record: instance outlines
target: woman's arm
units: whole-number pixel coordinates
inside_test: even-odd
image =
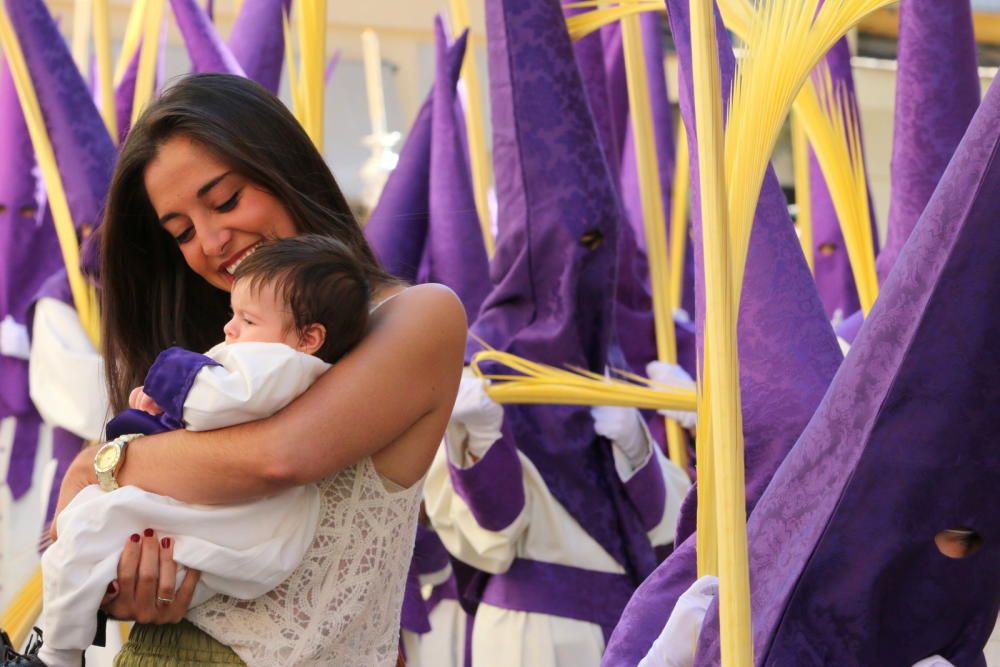
[[[384,451],[376,461],[381,472],[404,486],[418,481],[428,467],[448,420],[462,370],[467,325],[464,310],[454,293],[438,284],[413,287],[380,311],[373,329],[363,341],[300,397],[270,419],[204,433],[180,431],[145,437],[131,443],[118,481],[191,503],[216,504],[244,501],[324,478],[368,456]],[[90,460],[80,457],[74,466],[78,474],[93,476]]]

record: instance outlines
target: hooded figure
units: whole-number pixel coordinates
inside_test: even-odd
[[[465,122],[455,113],[460,109],[457,94],[457,84],[466,49],[468,33],[464,33],[448,46],[443,21],[437,16],[435,23],[437,58],[437,73],[432,93],[433,101],[429,184],[429,218],[419,282],[441,282],[457,292],[465,307],[469,321],[473,321],[490,289],[488,259],[475,203],[470,169],[462,131]]]
[[[456,93],[457,85],[467,43],[467,31],[449,46],[442,20],[438,16],[434,22],[437,53],[437,73],[430,99],[431,143],[428,155],[430,167],[426,174],[424,199],[430,208],[424,222],[426,230],[417,282],[434,282],[447,285],[459,295],[469,319],[474,319],[489,289],[488,262],[475,206],[465,144],[460,129],[461,119]],[[403,604],[403,642],[407,664],[413,667],[462,667],[465,650],[467,617],[458,602],[456,582],[446,550],[432,529],[419,526]],[[432,586],[432,593],[426,601],[421,594],[421,586]]]
[[[805,262],[776,175],[770,168],[765,176],[748,250],[737,332],[740,354],[740,375],[745,451],[747,509],[750,511],[813,414],[842,358]],[[678,527],[678,543],[683,542],[634,594],[609,644],[603,665],[634,666],[644,657],[663,628],[680,595],[697,580],[694,526],[697,497],[693,491],[685,501]],[[687,0],[667,0],[668,15],[679,58],[680,107],[688,132],[694,174],[698,164],[693,107],[689,13]],[[704,307],[699,195],[696,178],[692,195],[696,266],[696,308],[698,331],[702,332]],[[718,13],[716,18],[722,89],[729,90],[735,67],[735,58]]]
[[[6,0],[7,11],[18,37],[52,144],[78,238],[88,238],[99,224],[116,154],[115,148],[90,94],[52,17],[41,0]],[[29,380],[32,401],[46,422],[56,427],[53,433],[53,453],[57,466],[53,488],[57,493],[62,474],[80,448],[80,438],[93,439],[100,437],[108,410],[102,362],[80,325],[69,294],[69,287],[64,270],[48,277],[29,304],[25,323],[32,332]],[[47,504],[51,512],[54,496]]]
[[[467,33],[448,45],[443,24],[438,17],[435,24],[437,54],[435,83],[414,123],[401,153],[399,165],[393,170],[365,228],[365,235],[386,271],[408,282],[439,282],[456,291],[463,303],[470,321],[474,320],[481,304],[489,290],[487,257],[473,197],[471,180],[457,94],[457,85],[467,43]]]
[[[0,164],[0,302],[0,420],[11,418],[17,423],[12,430],[13,442],[4,444],[11,457],[3,475],[14,499],[19,499],[31,486],[41,420],[29,397],[28,370],[29,344],[28,309],[43,282],[62,267],[62,259],[52,220],[47,207],[32,145],[7,63],[0,64],[0,144],[5,152]]]
[[[909,0],[900,6],[897,80],[891,173],[891,195],[886,243],[877,260],[879,279],[884,282],[959,144],[980,102],[980,87],[971,6],[968,0],[955,0],[943,3],[930,0]]]
[[[247,76],[261,85],[273,94],[278,95],[285,50],[282,17],[291,13],[291,0],[245,0],[231,31],[228,44],[232,54]]]
[[[813,232],[813,251],[816,283],[829,320],[839,321],[852,314],[861,307],[843,235],[826,182],[814,153],[810,148],[810,184]],[[835,90],[841,87],[847,91],[851,108],[856,110],[855,90],[851,65],[850,48],[845,37],[837,43],[825,58]],[[874,248],[878,247],[877,229],[872,216],[871,226]]]
[[[364,228],[365,235],[380,263],[389,273],[405,281],[415,283],[420,270],[426,241],[430,206],[429,199],[429,187],[433,91],[423,103],[403,145],[396,168],[390,173],[377,203]]]
[[[936,654],[959,666],[985,664],[981,651],[994,626],[1000,601],[1000,490],[1000,458],[997,454],[1000,348],[996,344],[1000,323],[995,304],[1000,302],[1000,230],[995,223],[1000,194],[1000,85],[993,85],[979,108],[817,413],[764,494],[748,524],[756,665],[910,665]],[[711,614],[701,638],[697,665],[718,664],[715,614]],[[962,534],[961,543],[948,544],[948,530]]]
[[[901,5],[892,165],[891,170],[892,183],[886,242],[876,261],[879,281],[884,282],[962,138],[980,102],[980,87],[971,6],[966,0],[943,3],[924,0],[910,0]],[[864,318],[859,310],[837,326],[837,335],[849,347],[857,335]]]
[[[606,637],[635,586],[656,566],[653,545],[672,541],[673,513],[681,495],[665,485],[667,463],[646,432],[637,411],[623,411],[621,435],[612,441],[598,434],[597,419],[584,407],[509,405],[501,408],[487,399],[477,378],[465,378],[444,446],[432,465],[424,492],[429,517],[452,556],[491,575],[463,593],[480,599],[472,639],[472,662],[479,666],[522,664],[538,667],[598,664]],[[556,366],[574,365],[602,373],[614,351],[614,301],[619,228],[624,224],[616,189],[606,162],[558,1],[503,0],[487,4],[487,27],[499,224],[498,246],[490,268],[493,285],[471,333],[497,349]],[[481,347],[470,339],[469,356]]]
[[[619,227],[618,285],[615,300],[615,318],[618,341],[631,371],[646,374],[646,365],[657,357],[651,295],[646,257],[631,127],[627,120],[627,88],[623,77],[613,78],[609,75],[607,63],[612,54],[606,54],[602,34],[599,30],[576,42],[574,49],[598,132],[613,179],[622,185],[623,218],[631,223]],[[665,209],[668,213],[674,160],[671,116],[662,63],[662,45],[657,14],[647,13],[641,17],[655,127],[661,164],[660,178],[663,189]],[[677,322],[678,358],[689,375],[694,373],[693,329],[684,322]],[[628,151],[623,161],[616,123],[625,124],[629,133],[624,137]],[[648,422],[658,440],[662,441],[663,419],[655,415]],[[608,49],[618,49],[614,56],[622,67],[624,62],[619,38],[616,44],[609,44]],[[625,100],[624,117],[616,119],[616,102]],[[567,11],[567,15],[591,10],[581,8]],[[608,87],[612,80],[623,88],[619,90]],[[620,161],[625,162],[621,167],[629,176],[620,175]],[[666,122],[665,129],[661,130],[661,122]],[[616,66],[611,66],[611,71],[617,73]]]
[[[175,18],[184,40],[191,60],[191,69],[193,73],[225,73],[246,76],[245,72],[227,45],[223,42],[210,18],[202,7],[194,0],[170,0]]]

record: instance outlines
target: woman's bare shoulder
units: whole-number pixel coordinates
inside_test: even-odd
[[[406,326],[411,329],[418,329],[430,325],[434,327],[427,332],[446,333],[450,331],[459,332],[464,336],[468,325],[465,310],[458,296],[447,286],[435,283],[425,283],[407,288],[386,304],[385,313],[386,319],[392,321],[393,325]]]

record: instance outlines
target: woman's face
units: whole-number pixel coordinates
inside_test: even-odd
[[[162,227],[177,243],[188,266],[211,284],[229,292],[233,281],[232,273],[247,252],[265,240],[292,237],[298,233],[285,206],[271,194],[232,170],[207,150],[184,135],[178,135],[166,141],[160,148],[156,157],[147,165],[144,175],[145,188]]]

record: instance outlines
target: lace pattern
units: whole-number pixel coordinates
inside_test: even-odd
[[[341,667],[376,667],[396,665],[400,612],[407,570],[410,564],[423,481],[399,492],[389,492],[369,457],[318,484],[322,496],[319,528],[302,563],[285,582],[262,597],[250,601],[218,596],[191,610],[186,618],[216,639],[232,648],[249,665],[337,665]]]

